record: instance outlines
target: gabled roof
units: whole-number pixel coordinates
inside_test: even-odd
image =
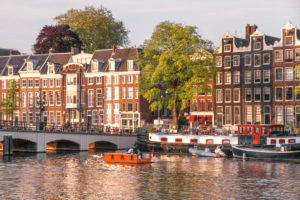
[[[38,54],[34,55],[31,55],[26,59],[34,61],[33,62],[33,69],[36,70],[40,70],[42,66],[43,66],[46,61],[48,57],[48,54]],[[20,70],[21,71],[26,71],[27,69],[27,63],[25,62],[23,66]]]
[[[72,56],[72,53],[51,53],[48,58],[46,62],[44,62],[44,63],[40,70],[41,74],[46,74],[48,71],[48,63],[53,63],[54,65],[54,69],[56,73],[57,73],[62,66],[68,63]]]
[[[28,55],[11,55],[13,56],[8,56],[8,59],[1,71],[1,75],[4,76],[8,75],[8,66],[13,66],[14,70],[13,71],[14,75],[17,74],[17,73],[24,64],[25,63],[25,59],[28,58]]]
[[[112,49],[102,50],[96,50],[93,55],[92,60],[96,59],[97,60],[104,61],[104,64],[101,69],[102,72],[107,72],[109,71],[109,67],[108,62],[109,64],[109,59],[113,58],[112,59],[116,60],[116,71],[127,71],[127,60],[136,60],[138,57],[138,53],[140,50],[141,49],[133,48],[126,48],[122,49],[117,49],[114,55]],[[90,72],[90,66],[88,69],[89,69]]]

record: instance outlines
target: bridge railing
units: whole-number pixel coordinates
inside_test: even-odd
[[[69,124],[67,123],[63,125],[52,124],[48,124],[43,122],[29,122],[1,120],[0,121],[0,130],[11,131],[20,131],[41,132],[45,132],[66,133],[78,133],[99,134],[110,134],[117,135],[115,134],[122,135],[136,135],[137,131],[125,129],[112,128],[106,127],[104,130],[104,127],[99,125],[75,124]]]

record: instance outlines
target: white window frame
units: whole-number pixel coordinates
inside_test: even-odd
[[[251,60],[252,60],[251,57],[252,57],[251,54],[245,54],[244,59],[244,65],[247,66],[251,66]],[[247,57],[249,57],[249,61],[250,63],[246,63],[247,59]]]
[[[232,63],[231,60],[231,56],[225,56],[224,59],[224,68],[231,68]],[[227,62],[228,61],[230,62]]]
[[[293,72],[293,67],[286,67],[285,70],[285,81],[293,81],[294,80],[293,75],[294,75]],[[289,79],[289,75],[291,78],[292,79]]]
[[[240,101],[240,88],[234,88],[233,91],[233,102],[235,103],[239,103]],[[235,100],[235,96],[237,90],[238,92],[238,100]]]
[[[284,44],[286,45],[284,46],[292,46],[294,42],[293,36],[285,36],[284,40],[285,40]],[[287,38],[291,38],[291,43],[287,43]]]
[[[296,61],[300,61],[300,48],[295,48],[295,59]],[[298,55],[297,56],[297,54],[298,54]]]
[[[216,85],[221,85],[222,83],[222,77],[223,79],[222,74],[224,73],[220,72],[217,72],[216,75]]]
[[[278,68],[275,68],[275,81],[283,81],[283,68],[282,67],[278,67]],[[281,79],[277,79],[277,69],[279,70],[280,68],[281,72]]]
[[[232,96],[231,91],[231,89],[226,88],[224,92],[226,93],[224,95],[225,97],[224,101],[225,99],[225,103],[231,103]],[[229,90],[229,100],[226,99],[227,95],[227,93]]]
[[[222,67],[222,56],[217,56],[216,59],[216,67]]]
[[[285,101],[291,101],[295,100],[293,99],[294,97],[294,88],[290,86],[289,87],[285,87]],[[287,97],[287,89],[288,89],[291,88],[292,94],[292,95],[291,99],[288,100]]]
[[[262,83],[261,82],[261,70],[254,70],[253,74],[254,72],[254,84]],[[256,72],[260,73],[259,74],[259,78],[258,76],[259,80],[260,81],[256,81],[257,76],[256,78]]]
[[[284,97],[284,92],[283,87],[275,87],[275,97],[275,101],[283,101]],[[277,88],[281,88],[282,92],[282,99],[280,100],[281,99],[277,99],[277,89],[276,91]]]
[[[227,85],[231,84],[231,71],[225,71],[224,74],[224,84]]]
[[[252,102],[252,97],[253,93],[252,95],[253,91],[252,93],[252,88],[245,88],[245,102]],[[247,100],[247,91],[250,91],[250,101]]]
[[[269,87],[264,87],[263,90],[263,101],[266,102],[270,102],[271,100],[271,88]],[[269,92],[269,100],[266,100],[265,98],[266,90],[269,90],[268,94]]]
[[[233,66],[240,66],[240,56],[238,55],[233,55]],[[237,63],[236,64],[236,62],[237,62]]]
[[[216,103],[222,103],[223,101],[222,89],[216,89]]]
[[[263,65],[269,65],[271,62],[271,54],[269,53],[264,53],[263,56]],[[265,62],[265,56],[269,55],[267,56],[269,56],[269,62]]]
[[[256,88],[258,87],[254,88],[254,102],[261,102],[262,98],[261,92],[261,88]],[[259,100],[256,100],[256,96],[258,90],[259,92],[259,96],[260,96]]]
[[[253,47],[254,50],[261,50],[261,42],[259,41],[255,41]],[[258,46],[257,48],[257,44],[259,44]]]
[[[250,70],[246,70],[245,72],[244,70],[244,83],[247,84],[251,84],[252,80],[252,74]],[[250,76],[247,76],[248,75]]]
[[[254,54],[253,58],[254,60],[253,59],[254,67],[260,67],[262,62],[261,59],[261,54]],[[259,59],[259,64],[256,64],[256,57],[260,58]]]
[[[274,61],[277,62],[282,62],[283,60],[283,50],[281,49],[276,49],[278,50],[274,50]],[[278,59],[276,55],[278,51],[279,54],[281,54],[281,57],[279,58]]]
[[[270,83],[271,77],[271,71],[269,70],[263,70],[263,83]],[[266,76],[268,79],[268,81],[265,81]]]

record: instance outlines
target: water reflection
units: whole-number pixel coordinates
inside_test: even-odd
[[[3,159],[0,163],[0,180],[1,184],[0,199],[251,199],[300,199],[300,169],[298,163],[288,162],[272,162],[249,160],[241,160],[217,158],[198,158],[176,155],[161,155],[154,158],[154,163],[146,165],[119,165],[105,164],[102,152],[77,152],[38,154],[27,156],[15,156],[8,162]]]

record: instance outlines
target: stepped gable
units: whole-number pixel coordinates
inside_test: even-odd
[[[116,62],[116,70],[114,71],[127,71],[127,60],[136,60],[138,57],[138,49],[136,48],[126,48],[122,49],[116,49],[114,53],[112,49],[106,50],[96,50],[93,55],[92,60],[99,60],[104,62],[103,66],[101,67],[101,71],[104,72],[109,72],[109,66],[108,62],[111,58],[115,60]]]

